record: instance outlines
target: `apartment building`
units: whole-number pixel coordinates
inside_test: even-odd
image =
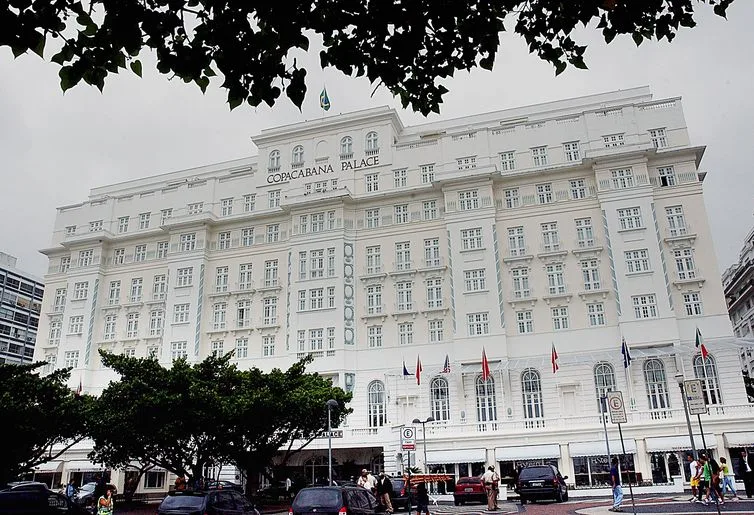
[[[754,339],[754,229],[747,236],[739,255],[739,261],[726,269],[722,276],[722,280],[730,318],[733,325],[734,334],[739,338]],[[748,376],[754,378],[754,347],[743,347],[741,353],[742,367]]]
[[[31,363],[33,358],[44,288],[42,280],[17,268],[17,258],[13,256],[0,252],[0,363]]]

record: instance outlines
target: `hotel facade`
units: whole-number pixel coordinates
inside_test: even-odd
[[[435,420],[417,427],[417,452],[411,452],[410,465],[460,476],[480,474],[486,465],[496,464],[507,477],[518,464],[552,461],[577,488],[604,485],[609,479],[601,397],[606,390],[622,391],[628,418],[622,429],[629,467],[644,484],[682,483],[685,455],[691,447],[678,380],[702,377],[710,412],[702,417],[705,445],[719,456],[736,456],[740,447],[754,445],[754,406],[747,402],[739,356],[745,341],[734,337],[725,302],[703,199],[700,166],[705,147],[691,145],[679,97],[657,100],[643,87],[405,127],[394,109],[377,108],[266,130],[253,138],[259,156],[92,189],[88,201],[59,208],[50,247],[43,250],[50,262],[35,359],[73,368],[70,382],[97,396],[115,376],[100,364],[98,348],[139,357],[154,356],[167,367],[178,356],[196,362],[211,354],[233,352],[239,367],[284,368],[308,354],[314,358],[310,367],[353,394],[352,412],[333,441],[336,474],[346,474],[346,464],[397,473],[409,465],[409,452],[401,450],[400,428],[418,418]],[[327,440],[316,440],[288,466],[309,481],[327,475]],[[64,481],[72,471],[85,472],[85,443],[58,465]],[[711,355],[705,366],[694,342],[698,328]],[[620,453],[617,427],[607,422],[611,453]],[[164,488],[170,478],[152,476],[141,488]],[[624,338],[633,359],[625,368],[620,344]],[[482,379],[482,351],[488,359],[490,378]],[[702,435],[694,422],[695,447],[702,448]],[[553,347],[559,369],[553,373]]]

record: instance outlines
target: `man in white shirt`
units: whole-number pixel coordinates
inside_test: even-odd
[[[691,487],[692,495],[690,502],[698,502],[698,492],[699,482],[702,470],[700,463],[690,455],[688,457],[690,477],[690,483]]]
[[[375,494],[376,481],[373,475],[368,472],[367,469],[362,469],[361,474],[357,481],[357,485],[366,489]]]
[[[485,489],[486,489],[488,504],[488,511],[498,510],[497,501],[500,477],[495,471],[494,466],[489,466],[487,470],[482,477]]]

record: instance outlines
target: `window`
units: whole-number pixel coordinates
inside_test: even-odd
[[[113,256],[113,263],[116,264],[124,264],[125,262],[125,249],[123,248],[117,248],[119,249],[114,249]]]
[[[116,305],[120,303],[120,295],[121,283],[118,279],[118,281],[111,281],[109,287],[108,305]]]
[[[252,264],[240,264],[239,267],[239,285],[238,283],[239,290],[243,291],[251,289],[252,280],[251,276],[252,270]]]
[[[439,238],[433,238],[424,240],[425,260],[425,267],[436,267],[440,266],[441,259],[440,257]]]
[[[304,163],[304,149],[302,145],[296,145],[292,151],[292,156],[291,165],[294,167],[301,167]]]
[[[420,165],[420,169],[421,181],[422,184],[428,184],[432,183],[435,179],[434,164],[426,164],[424,165]]]
[[[482,233],[482,228],[471,228],[469,229],[461,229],[462,250],[477,250],[483,248]]]
[[[313,310],[324,309],[324,288],[316,288],[309,291],[309,309]]]
[[[228,276],[229,278],[228,269],[227,265],[223,267],[217,267],[216,271],[215,292],[224,292],[228,291]]]
[[[678,249],[674,251],[674,256],[678,277],[678,279],[683,280],[696,278],[698,276],[695,266],[692,249],[688,248],[683,249]]]
[[[434,377],[430,383],[430,414],[435,421],[450,421],[450,411],[449,388],[447,379],[440,377]]]
[[[365,213],[366,227],[370,229],[378,228],[380,224],[380,211],[378,207],[373,209],[367,209]]]
[[[434,220],[438,218],[437,201],[435,200],[428,201],[423,201],[423,220],[427,221],[430,220]]]
[[[604,326],[606,322],[604,311],[604,305],[601,303],[591,303],[587,305],[587,310],[589,326],[591,327]]]
[[[402,188],[407,186],[407,169],[402,169],[400,170],[394,170],[394,188]]]
[[[408,281],[401,281],[396,284],[397,296],[397,301],[396,305],[397,311],[412,311],[413,307],[412,282]]]
[[[634,186],[634,180],[633,171],[630,167],[625,169],[621,169],[611,170],[612,185],[613,189],[621,189],[630,188]]]
[[[71,316],[69,319],[69,334],[83,334],[83,324],[84,318],[82,314],[77,316]]]
[[[642,222],[641,211],[639,207],[631,207],[633,208],[618,209],[617,212],[619,221],[620,229],[623,230],[639,229],[644,227]]]
[[[653,294],[648,294],[646,295],[632,296],[632,302],[634,309],[636,319],[656,318],[657,316],[656,296]]]
[[[379,177],[377,173],[370,174],[365,174],[365,184],[366,192],[375,192],[379,191]]]
[[[162,226],[166,225],[167,221],[172,217],[172,208],[168,208],[166,209],[162,209],[161,212],[160,225]]]
[[[501,165],[501,171],[510,171],[515,170],[516,166],[515,165],[515,152],[511,151],[510,151],[500,153]]]
[[[522,267],[520,268],[515,268],[511,270],[513,286],[513,297],[516,299],[525,299],[530,297],[531,293],[529,279],[529,268]]]
[[[147,347],[147,355],[148,357],[153,359],[157,359],[159,350],[159,346],[152,345]]]
[[[236,318],[238,328],[246,328],[251,326],[251,300],[240,300],[237,304],[237,320]]]
[[[398,325],[399,341],[399,345],[409,345],[413,343],[413,322],[407,322],[405,323],[401,323]]]
[[[335,308],[335,292],[336,290],[334,286],[332,286],[327,288],[327,307],[330,308]]]
[[[171,342],[171,359],[174,361],[183,358],[187,358],[187,341],[178,341],[176,342]]]
[[[58,271],[61,273],[66,273],[69,271],[70,267],[71,260],[70,256],[63,256],[65,257],[61,257]]]
[[[65,305],[66,304],[67,290],[66,288],[57,288],[56,291],[54,300],[53,311],[56,312],[60,312],[64,311]]]
[[[89,231],[92,232],[97,232],[103,230],[103,221],[101,220],[97,220],[95,221],[91,221],[89,224]]]
[[[600,290],[601,286],[598,263],[597,259],[590,259],[586,260],[582,260],[581,263],[582,275],[584,283],[584,287],[585,291],[589,291]]]
[[[157,247],[157,252],[156,257],[159,259],[164,259],[166,258],[168,254],[169,242],[158,242]]]
[[[549,295],[565,294],[566,290],[564,279],[564,266],[561,262],[556,264],[551,264],[546,266],[546,271],[548,282],[548,291]]]
[[[184,304],[176,304],[174,307],[174,312],[173,323],[189,323],[189,303]]]
[[[456,159],[457,163],[458,170],[464,170],[476,168],[476,156],[468,156],[470,157],[458,158]]]
[[[674,186],[677,184],[674,168],[671,166],[666,167],[662,167],[658,168],[658,173],[659,183],[661,187]]]
[[[311,215],[311,232],[315,233],[317,232],[321,232],[325,230],[325,226],[324,213],[315,213]]]
[[[147,252],[147,246],[144,244],[140,245],[136,245],[134,253],[134,262],[141,262],[146,260]]]
[[[547,147],[535,147],[531,149],[532,160],[534,166],[542,166],[547,165]]]
[[[263,299],[263,325],[268,326],[277,325],[277,297],[268,297]]]
[[[595,243],[591,218],[585,218],[583,219],[576,219],[575,222],[577,238],[577,244],[579,248],[592,248],[595,244]]]
[[[382,299],[382,285],[371,285],[367,287],[367,314],[372,315],[376,314],[380,314],[383,312]]]
[[[394,216],[396,224],[404,224],[409,222],[409,217],[408,204],[403,204],[399,205],[394,205]]]
[[[327,212],[327,216],[328,220],[327,224],[328,230],[332,230],[336,228],[336,210],[332,210]]]
[[[58,320],[54,320],[50,322],[50,325],[48,339],[48,344],[54,346],[59,345],[62,331],[62,322]]]
[[[473,210],[479,208],[479,199],[477,190],[471,190],[469,191],[462,191],[458,193],[459,203],[459,210],[463,211],[468,210]]]
[[[126,233],[128,230],[129,222],[129,218],[130,217],[127,216],[123,217],[119,217],[118,220],[118,233]]]
[[[371,131],[367,133],[365,140],[365,148],[367,155],[371,155],[370,152],[378,151],[379,149],[378,139],[378,135],[376,131]]]
[[[66,226],[65,229],[65,235],[67,236],[71,236],[76,234],[76,226],[74,225],[72,226]]]
[[[233,202],[234,202],[233,198],[227,198],[225,199],[221,199],[221,216],[228,216],[232,215],[233,209]]]
[[[702,315],[703,313],[701,297],[699,292],[691,292],[683,294],[683,299],[686,312],[687,316],[695,316]]]
[[[519,189],[517,188],[513,188],[504,190],[505,204],[506,208],[516,208],[520,206],[520,202]]]
[[[340,144],[340,159],[351,159],[353,156],[353,141],[350,136],[346,136],[341,139]]]
[[[222,302],[220,303],[215,303],[213,306],[213,329],[218,330],[225,329],[226,325],[226,321],[227,303]]]
[[[106,341],[114,340],[116,337],[116,327],[117,315],[107,315],[105,318],[104,330],[103,339]]]
[[[603,414],[607,413],[607,404],[603,400],[607,393],[616,390],[616,383],[614,369],[611,364],[602,362],[597,364],[594,368],[594,379],[598,413]]]
[[[196,249],[196,233],[186,233],[180,235],[180,248],[179,246],[181,252],[187,252],[192,251]]]
[[[563,147],[566,159],[566,161],[571,162],[581,161],[580,160],[579,142],[578,141],[574,142],[563,143]]]
[[[237,359],[248,358],[248,338],[243,337],[236,339],[235,352],[235,356]]]
[[[516,313],[516,316],[518,331],[519,334],[529,334],[533,333],[533,313],[529,309],[524,311],[520,311]]]
[[[665,128],[650,129],[649,132],[650,138],[654,148],[666,148],[668,145]]]
[[[544,184],[536,185],[537,197],[540,204],[553,203],[552,186],[550,183]]]
[[[464,271],[464,276],[465,292],[486,291],[486,286],[485,269],[477,269],[475,270],[470,270]]]
[[[144,477],[144,488],[151,488],[160,489],[164,487],[165,477],[166,472],[160,471],[146,471]]]
[[[539,372],[531,368],[523,371],[521,378],[522,386],[522,401],[526,428],[544,427],[544,422],[543,401],[541,387],[541,381]]]
[[[688,231],[685,220],[682,206],[671,206],[665,208],[669,229],[669,233],[671,237],[686,235]]]
[[[263,337],[262,356],[265,357],[270,357],[275,355],[275,335],[266,335]]]
[[[386,397],[384,384],[380,381],[373,381],[368,386],[368,427],[382,427],[387,423],[386,408]]]
[[[265,287],[276,287],[278,284],[278,260],[269,260],[265,262],[265,272],[264,276],[265,280]]]
[[[66,351],[64,355],[64,368],[78,368],[79,351]]]
[[[245,247],[253,246],[254,242],[254,227],[244,228],[241,231],[241,245]]]
[[[410,246],[410,242],[399,242],[395,244],[396,252],[396,271],[403,271],[410,270],[412,265],[411,261]]]
[[[428,324],[429,332],[429,339],[430,343],[435,343],[442,342],[444,338],[444,328],[443,320],[439,319],[437,320],[430,320]]]
[[[626,269],[628,273],[639,273],[651,271],[650,267],[647,249],[641,249],[639,250],[625,251]]]
[[[270,171],[275,171],[279,170],[280,166],[280,151],[276,149],[270,152],[269,156],[268,169]]]
[[[218,234],[218,239],[217,246],[218,250],[226,250],[230,248],[231,244],[231,232],[222,232]]]
[[[664,411],[670,407],[665,368],[664,363],[658,359],[648,359],[644,365],[644,375],[649,409],[653,411],[659,411],[662,413],[653,414],[653,418],[664,418],[669,415]]]
[[[714,405],[722,403],[720,384],[716,364],[714,358],[709,354],[705,360],[699,354],[694,357],[693,364],[695,377],[702,380],[704,399],[705,397],[705,403]]]
[[[323,329],[319,328],[317,329],[310,329],[309,333],[310,351],[316,351],[323,350]]]
[[[160,310],[154,310],[150,312],[150,317],[149,332],[150,336],[161,336],[164,324],[164,311]]]
[[[560,243],[558,233],[557,222],[541,223],[541,229],[543,241],[543,252],[549,252],[558,251],[560,248]]]
[[[553,324],[554,330],[558,330],[569,329],[568,307],[557,307],[551,309],[551,313]]]
[[[153,300],[164,300],[166,296],[167,292],[167,277],[164,273],[159,275],[155,275],[153,281]]]
[[[475,384],[477,418],[479,423],[478,430],[483,431],[488,429],[487,424],[497,420],[496,402],[496,398],[494,378],[490,376],[486,381],[483,380],[481,374],[476,377]],[[491,429],[497,429],[497,424],[491,424]]]
[[[280,206],[281,194],[281,190],[270,190],[268,193],[268,208],[272,209]]]
[[[521,226],[517,227],[508,228],[509,254],[512,257],[526,255],[526,249],[524,235],[524,228]]]
[[[126,338],[136,338],[138,334],[139,316],[141,315],[138,313],[129,313],[127,316],[127,329]]]
[[[467,328],[469,336],[477,336],[489,334],[489,329],[488,312],[483,312],[481,313],[472,313],[467,315]]]
[[[78,259],[78,267],[87,267],[93,265],[93,250],[83,250],[79,252]]]
[[[367,265],[366,274],[378,274],[382,272],[381,253],[381,246],[371,246],[366,248],[366,253]]]
[[[327,277],[335,277],[336,273],[336,255],[335,248],[332,247],[327,249]]]
[[[280,241],[280,224],[270,224],[266,226],[266,243],[272,243]]]
[[[87,298],[88,294],[88,290],[89,282],[78,282],[74,284],[73,300],[83,300]]]
[[[193,279],[193,267],[188,267],[186,268],[181,268],[177,269],[177,273],[176,286],[181,287],[191,286]]]
[[[140,214],[139,215],[139,229],[142,230],[148,229],[150,227],[151,213],[142,213]]]
[[[130,295],[130,302],[134,303],[141,302],[142,296],[143,282],[142,278],[133,278],[132,281]]]
[[[244,212],[252,212],[255,210],[256,194],[248,194],[244,195]]]
[[[310,251],[310,278],[314,279],[317,278],[323,278],[325,275],[325,266],[324,249],[316,249]]]
[[[204,208],[203,202],[196,202],[194,203],[189,203],[187,207],[187,214],[189,215],[193,215],[202,213]]]
[[[369,326],[368,329],[368,348],[377,348],[382,347],[382,326]]]
[[[617,134],[607,135],[603,136],[603,142],[606,148],[611,148],[625,145],[624,144],[624,133],[619,133],[621,134]]]
[[[586,190],[586,183],[585,179],[576,179],[574,180],[570,180],[570,187],[571,197],[573,200],[582,199],[586,198],[587,195]]]
[[[443,306],[442,285],[442,278],[432,278],[427,280],[426,287],[427,285],[427,308],[440,308]]]

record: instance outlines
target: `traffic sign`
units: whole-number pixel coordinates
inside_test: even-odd
[[[686,397],[689,414],[694,415],[706,414],[708,412],[704,396],[702,381],[701,379],[684,380],[684,390]]]
[[[616,424],[626,423],[627,419],[624,402],[623,403],[622,392],[618,391],[607,392],[607,401],[610,418],[611,423]]]
[[[324,439],[325,439],[329,437],[334,438],[342,438],[343,436],[343,430],[333,430],[329,431],[325,431],[317,438]]]
[[[415,427],[406,426],[401,429],[401,446],[402,450],[416,450],[416,444],[415,437],[416,439]]]

